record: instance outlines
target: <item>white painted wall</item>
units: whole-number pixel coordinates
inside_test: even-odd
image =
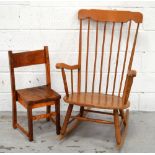
[[[117,9],[140,11],[144,16],[144,21],[140,29],[136,54],[135,55],[134,67],[138,72],[132,91],[130,98],[131,102],[131,109],[141,111],[155,111],[155,39],[155,2],[147,1],[144,2],[140,1],[120,1],[86,0],[52,0],[47,2],[41,1],[40,2],[34,1],[9,1],[11,2],[4,1],[0,1],[0,111],[10,111],[11,109],[10,79],[7,50],[19,51],[40,49],[45,45],[49,46],[51,65],[52,87],[64,96],[63,84],[60,71],[55,69],[55,64],[62,61],[71,63],[72,64],[77,62],[78,38],[79,23],[77,19],[77,11],[82,8]],[[29,86],[35,86],[44,83],[43,65],[38,67],[27,67],[24,69],[18,69],[17,72],[18,77],[17,80],[17,84],[18,88]],[[65,110],[65,105],[62,100],[62,110]],[[24,109],[20,107],[20,111]]]

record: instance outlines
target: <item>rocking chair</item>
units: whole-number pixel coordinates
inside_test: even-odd
[[[130,104],[129,99],[130,92],[133,81],[133,79],[136,75],[136,71],[131,69],[135,50],[139,26],[142,21],[143,17],[141,13],[137,12],[124,11],[108,10],[94,10],[96,9],[89,10],[83,9],[78,11],[78,17],[80,21],[79,48],[78,63],[75,65],[69,65],[62,63],[57,63],[56,66],[57,69],[61,69],[64,85],[66,96],[64,97],[64,101],[69,104],[68,108],[63,125],[61,131],[61,137],[63,138],[66,134],[74,129],[80,121],[86,121],[107,124],[114,124],[115,130],[115,134],[117,146],[121,147],[123,143],[125,137],[128,124],[128,117]],[[114,117],[114,121],[105,120],[97,119],[93,119],[85,116],[87,112],[110,115]],[[78,77],[77,82],[77,91],[74,91],[73,76],[73,70],[77,70]],[[66,70],[71,70],[70,82],[71,80],[71,93],[69,93],[67,77],[65,71]],[[74,105],[79,106],[80,110],[79,114],[75,116],[71,116]],[[72,121],[77,121],[72,128],[67,130],[68,123],[74,122]],[[99,109],[107,109],[103,112],[100,110],[92,110],[92,108]],[[94,38],[95,46],[89,41],[92,41],[93,43]],[[111,110],[113,112],[107,112],[107,110]],[[90,68],[92,64],[92,73]],[[103,77],[105,77],[105,81],[103,81]],[[93,29],[94,24],[96,28]],[[92,81],[90,78],[92,74]],[[101,46],[98,46],[100,42]],[[85,44],[86,48],[83,48]],[[124,29],[125,26],[126,32]],[[94,48],[95,52],[93,53]],[[133,33],[133,37],[131,37]],[[86,36],[84,39],[84,35]],[[108,35],[110,36],[108,39]]]

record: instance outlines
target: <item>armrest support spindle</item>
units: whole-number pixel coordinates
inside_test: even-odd
[[[135,70],[131,70],[130,72],[129,70],[127,76],[124,89],[123,94],[124,105],[125,104],[126,104],[128,100],[132,85],[133,81],[133,78],[136,77],[136,71]]]

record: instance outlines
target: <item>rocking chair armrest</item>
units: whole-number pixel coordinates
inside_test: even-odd
[[[65,69],[72,70],[79,69],[81,67],[78,65],[70,65],[63,63],[57,63],[56,66],[57,69]]]
[[[56,66],[57,69],[61,69],[62,76],[64,85],[65,92],[67,97],[69,96],[68,85],[66,77],[65,69],[71,70],[71,71],[76,69],[80,69],[80,66],[78,65],[68,65],[64,63],[57,63]]]
[[[56,66],[57,69],[61,69],[62,77],[65,91],[67,98],[69,96],[68,85],[66,77],[66,74],[64,69],[68,69],[72,70],[71,67],[73,67],[63,63],[57,63]]]
[[[132,77],[136,77],[137,72],[135,71],[137,70],[130,70],[129,72],[128,70],[127,76]]]

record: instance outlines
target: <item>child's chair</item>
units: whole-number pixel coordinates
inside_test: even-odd
[[[17,128],[21,130],[29,139],[29,141],[33,141],[33,120],[38,120],[44,118],[46,118],[48,122],[51,119],[56,125],[56,133],[60,135],[60,100],[61,96],[51,88],[50,67],[48,49],[45,45],[44,49],[40,50],[23,52],[19,53],[12,53],[12,51],[8,52],[9,56],[10,66],[11,84],[12,94],[12,114],[13,128],[15,129]],[[24,89],[16,90],[15,81],[15,77],[14,68],[33,65],[37,65],[40,64],[45,64],[46,70],[46,85]],[[28,125],[28,131],[25,130],[17,121],[17,108],[16,103],[17,101],[25,108],[27,109]],[[39,108],[41,107],[47,107],[47,111],[46,114],[44,114],[33,116],[31,111],[35,108]],[[55,105],[55,112],[51,112],[51,105]],[[56,120],[53,119],[52,116],[56,116]]]

